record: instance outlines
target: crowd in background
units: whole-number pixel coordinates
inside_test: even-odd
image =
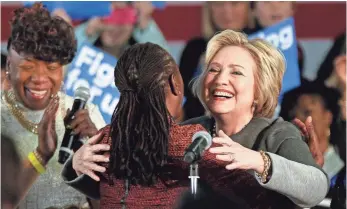
[[[346,152],[346,34],[342,33],[337,37],[318,70],[317,77],[314,81],[307,81],[303,75],[303,68],[305,60],[301,47],[298,43],[298,62],[301,78],[301,85],[285,93],[281,105],[280,116],[289,122],[295,118],[305,121],[308,116],[312,116],[313,123],[319,140],[319,147],[324,156],[323,170],[327,173],[331,181],[331,189],[327,197],[330,198],[336,190],[337,179],[341,179],[341,176],[345,176]],[[201,20],[203,24],[201,36],[188,40],[179,60],[179,69],[183,77],[185,101],[178,122],[200,116],[205,114],[205,110],[199,100],[191,93],[191,82],[197,75],[197,69],[203,67],[204,54],[209,40],[214,34],[221,30],[230,29],[243,32],[247,34],[251,34],[278,23],[294,15],[296,8],[296,2],[208,2],[203,4]],[[149,2],[113,2],[112,7],[113,11],[108,18],[96,17],[86,20],[76,25],[63,9],[54,10],[52,14],[61,17],[68,22],[74,25],[75,35],[77,39],[77,48],[83,43],[88,42],[117,58],[119,58],[128,47],[138,43],[153,42],[170,51],[168,44],[160,29],[152,17],[154,6]],[[2,90],[9,88],[9,84],[6,80],[6,54],[1,55],[1,85]]]

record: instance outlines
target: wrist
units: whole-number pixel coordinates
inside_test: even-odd
[[[256,172],[260,174],[264,172],[265,167],[265,163],[263,158],[260,152],[255,151],[256,155],[256,158],[255,158],[257,162],[256,165],[256,166],[252,169]]]
[[[46,166],[51,158],[52,158],[53,155],[48,155],[41,151],[39,147],[38,148],[37,147],[35,151],[37,155],[37,157],[41,162],[43,166]]]
[[[256,171],[256,175],[260,180],[263,184],[264,183],[268,182],[271,177],[272,173],[271,164],[272,164],[270,156],[263,151],[261,150],[259,153],[262,159],[262,162],[263,168]]]

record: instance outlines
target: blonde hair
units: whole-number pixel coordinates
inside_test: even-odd
[[[255,92],[254,96],[256,105],[255,104],[254,116],[271,118],[272,117],[278,102],[278,98],[282,87],[282,81],[286,66],[284,57],[281,52],[274,47],[269,43],[263,40],[259,39],[248,40],[247,36],[242,33],[231,30],[225,30],[215,35],[208,43],[206,52],[205,65],[206,66],[203,73],[197,78],[193,84],[193,92],[199,99],[207,111],[208,110],[203,99],[203,81],[207,73],[207,68],[214,57],[223,47],[232,46],[238,46],[247,50],[253,57],[257,67],[255,70]]]

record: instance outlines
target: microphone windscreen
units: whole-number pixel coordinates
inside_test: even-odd
[[[75,91],[74,95],[75,99],[82,99],[80,100],[88,101],[88,100],[90,97],[90,90],[88,88],[81,86],[79,87],[75,90]]]
[[[200,137],[205,139],[207,143],[207,147],[204,149],[208,149],[212,144],[212,136],[206,131],[201,131],[197,132],[193,135],[192,140],[193,141],[199,138],[200,138]]]

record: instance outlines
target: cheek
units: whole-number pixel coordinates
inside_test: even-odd
[[[62,69],[58,72],[52,73],[51,77],[50,75],[49,77],[51,82],[52,82],[54,91],[56,91],[60,90],[61,87],[63,82],[63,71]]]
[[[11,69],[10,72],[10,76],[9,74],[10,81],[13,86],[24,85],[24,83],[29,81],[31,74],[29,73],[24,72],[16,69],[14,70]]]
[[[126,40],[127,42],[128,38],[129,40],[132,34],[132,30],[133,32],[132,28],[134,27],[130,26],[128,28],[127,26],[124,30],[123,28],[122,35],[123,38],[125,42]]]
[[[204,95],[207,95],[209,91],[210,87],[211,88],[213,84],[213,76],[211,75],[206,75],[203,80],[202,83],[202,84]]]

